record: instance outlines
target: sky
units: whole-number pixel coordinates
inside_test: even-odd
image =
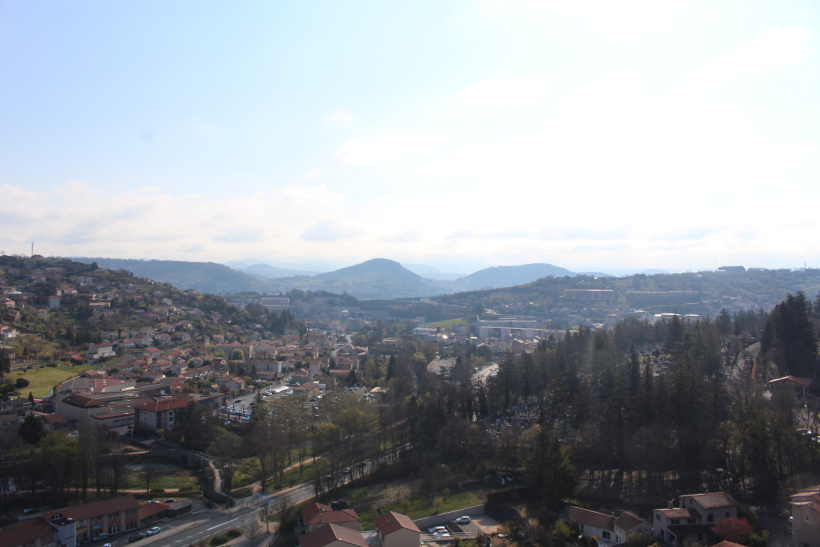
[[[534,0],[283,2],[0,0],[0,252],[49,255],[344,266],[379,257],[463,274],[487,266],[546,262],[577,271],[708,270],[724,265],[777,268],[820,267],[820,4],[815,1]]]

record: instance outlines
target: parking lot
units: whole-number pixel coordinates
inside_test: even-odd
[[[435,523],[425,527],[422,531],[422,542],[433,544],[451,542],[455,537],[459,537],[463,539],[476,537],[480,534],[491,534],[496,532],[500,524],[490,517],[484,514],[468,517],[469,521],[457,518]]]

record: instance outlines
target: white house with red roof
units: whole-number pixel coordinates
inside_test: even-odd
[[[703,494],[683,495],[679,497],[678,507],[673,506],[675,500],[669,502],[669,507],[665,509],[655,509],[653,514],[652,535],[664,541],[682,544],[687,540],[706,541],[712,528],[717,520],[731,517],[735,519],[738,515],[739,504],[728,494],[721,492]]]
[[[790,496],[791,516],[791,538],[790,545],[797,547],[804,545],[820,545],[820,487],[816,486],[806,490]]]
[[[374,520],[374,524],[378,532],[379,539],[383,547],[419,547],[421,543],[421,531],[409,517],[403,514],[390,511],[378,516]]]
[[[299,541],[300,547],[369,547],[361,533],[356,530],[352,530],[343,526],[335,524],[326,524],[304,535],[300,536]]]
[[[795,399],[803,399],[811,392],[816,392],[820,391],[820,383],[812,379],[797,377],[789,375],[784,377],[774,379],[768,382],[769,392],[774,393],[780,391],[790,391]]]
[[[161,429],[165,431],[173,431],[178,425],[179,421],[178,416],[180,411],[188,405],[188,397],[163,397],[134,406],[134,421],[135,427],[139,427],[154,431]]]
[[[104,342],[98,345],[90,344],[88,350],[88,359],[100,359],[113,356],[115,355],[114,347],[108,342]]]
[[[334,524],[348,528],[352,530],[359,530],[359,518],[354,509],[333,510],[330,506],[314,502],[302,508],[297,518],[297,524],[296,531],[297,535],[303,535],[316,529],[326,524]]]

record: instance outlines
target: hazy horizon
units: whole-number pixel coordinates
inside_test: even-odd
[[[401,4],[370,1],[327,3],[108,2],[67,0],[59,3],[2,2],[0,12],[0,249],[8,254],[37,254],[229,262],[257,256],[260,262],[355,264],[376,257],[433,266],[448,274],[451,268],[548,263],[575,271],[710,271],[722,265],[775,268],[819,267],[820,199],[820,65],[817,54],[820,10],[811,0],[782,3],[708,2],[487,0]]]

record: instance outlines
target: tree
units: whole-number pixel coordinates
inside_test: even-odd
[[[180,414],[180,429],[184,436],[182,445],[188,448],[199,451],[204,450],[208,445],[209,440],[206,425],[206,418],[203,412],[201,405],[191,398],[185,408]]]
[[[761,352],[767,360],[777,363],[781,369],[780,373],[804,377],[816,377],[817,346],[818,338],[817,331],[810,320],[811,310],[811,304],[801,291],[796,296],[789,294],[785,300],[776,306],[766,321],[761,339]]]
[[[242,349],[237,348],[232,351],[231,356],[231,360],[238,361],[244,361],[245,359],[244,353]]]
[[[242,441],[240,437],[223,429],[219,429],[217,434],[207,449],[207,453],[214,457],[214,463],[219,470],[223,481],[223,492],[231,492],[233,478],[239,466]]]
[[[37,445],[45,434],[45,429],[43,420],[39,417],[33,414],[28,414],[24,419],[20,426],[19,433],[22,439],[30,445]]]
[[[11,361],[8,354],[4,349],[0,348],[0,375],[7,374],[10,372]]]
[[[153,482],[157,476],[157,469],[150,461],[146,461],[143,467],[143,478],[146,488],[146,493],[150,493],[150,487]]]
[[[524,438],[524,473],[532,490],[540,497],[542,503],[552,512],[557,512],[563,500],[571,495],[574,489],[576,482],[574,471],[566,452],[558,442],[550,428],[542,426],[538,426]]]
[[[727,517],[728,518],[718,519],[710,530],[724,540],[736,543],[741,543],[754,531],[752,527],[745,518]]]

